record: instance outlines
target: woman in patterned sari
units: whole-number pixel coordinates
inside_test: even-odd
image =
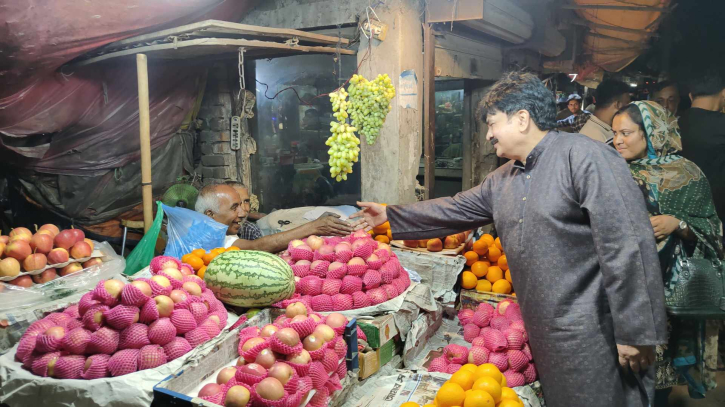
[[[715,209],[708,180],[697,165],[679,155],[682,147],[676,118],[657,103],[641,101],[633,103],[621,109],[615,116],[613,123],[615,149],[628,161],[631,173],[644,195],[657,241],[665,288],[665,297],[670,296],[681,271],[679,260],[683,255],[682,248],[688,257],[713,259],[722,257],[722,226]],[[703,398],[706,392],[716,387],[717,351],[719,329],[722,322],[670,317],[668,325],[670,336],[668,345],[658,346],[656,364],[656,390],[655,407],[666,406],[668,396],[673,386],[687,383],[692,398]]]

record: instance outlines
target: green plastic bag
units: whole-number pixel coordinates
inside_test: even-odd
[[[153,223],[148,231],[129,255],[126,260],[126,266],[124,272],[125,275],[132,275],[149,265],[154,256],[156,244],[161,228],[164,214],[161,202],[157,201],[157,213]]]

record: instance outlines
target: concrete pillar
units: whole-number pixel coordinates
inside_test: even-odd
[[[398,94],[400,73],[406,70],[414,70],[418,81],[417,94],[417,108],[404,108],[399,106],[399,93],[391,102],[393,108],[388,115],[375,144],[370,146],[361,138],[362,162],[362,200],[398,204],[411,203],[416,201],[415,192],[416,181],[422,149],[422,122],[423,68],[422,15],[421,2],[414,0],[390,0],[374,9],[380,20],[388,25],[388,32],[384,41],[373,40],[370,49],[366,38],[362,35],[358,55],[358,63],[368,55],[358,72],[371,81],[379,74],[387,73],[391,78]]]

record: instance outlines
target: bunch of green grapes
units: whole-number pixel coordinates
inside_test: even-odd
[[[327,139],[326,144],[331,147],[328,151],[330,158],[329,163],[331,176],[338,181],[347,180],[347,174],[352,173],[352,166],[358,159],[360,150],[359,146],[360,140],[356,137],[354,133],[357,129],[346,122],[348,116],[347,109],[349,102],[345,100],[347,96],[347,92],[342,88],[338,91],[330,94],[330,99],[333,106],[334,116],[338,121],[330,122],[332,135]]]
[[[362,76],[356,74],[351,78],[348,90],[350,98],[348,109],[352,125],[360,130],[359,133],[365,136],[368,144],[370,145],[374,144],[387,115],[392,109],[390,102],[395,95],[395,89],[390,78],[387,74],[378,75],[373,81],[369,81]]]

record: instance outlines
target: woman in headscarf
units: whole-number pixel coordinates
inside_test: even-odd
[[[711,259],[722,258],[722,226],[715,209],[708,180],[697,165],[679,155],[682,145],[676,118],[657,103],[643,101],[630,103],[616,113],[612,127],[614,131],[614,146],[628,163],[633,177],[644,195],[656,239],[663,274],[666,297],[672,294],[672,288],[678,280],[681,270],[679,260],[682,256]],[[687,383],[692,398],[702,398],[707,391],[716,387],[717,351],[719,328],[723,322],[689,319],[670,316],[668,325],[670,336],[668,345],[657,347],[656,370],[656,392],[655,406],[666,406],[668,396],[673,386]]]

